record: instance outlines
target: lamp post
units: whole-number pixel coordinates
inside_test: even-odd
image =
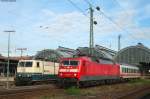
[[[7,30],[3,32],[9,33],[8,34],[8,54],[7,67],[7,81],[6,88],[9,89],[9,73],[10,75],[9,68],[10,62],[9,57],[10,59],[9,55],[10,49],[10,33],[14,32],[16,31],[11,30]]]

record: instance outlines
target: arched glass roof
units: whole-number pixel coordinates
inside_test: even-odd
[[[150,63],[150,49],[146,47],[140,43],[141,44],[139,44],[135,46],[130,46],[123,49],[118,52],[114,58],[118,63],[125,63],[129,64],[140,65],[138,64],[142,62],[149,63]]]
[[[34,59],[46,60],[50,61],[54,61],[58,62],[60,58],[67,57],[73,57],[75,50],[70,49],[62,47],[59,46],[59,48],[55,50],[49,49],[43,50],[38,52],[34,57]]]

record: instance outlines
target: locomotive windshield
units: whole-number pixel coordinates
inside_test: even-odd
[[[32,62],[19,62],[19,65],[17,66],[22,67],[32,67]]]
[[[77,66],[79,63],[79,61],[66,61],[68,60],[62,62],[64,66],[70,66],[68,65],[73,66]]]

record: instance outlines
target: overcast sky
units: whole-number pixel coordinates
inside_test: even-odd
[[[16,0],[16,2],[3,2],[0,0],[0,53],[3,55],[7,55],[7,44],[8,34],[3,32],[5,30],[15,30],[16,32],[11,34],[11,54],[12,56],[21,54],[14,49],[21,48],[25,48],[29,49],[23,55],[34,55],[38,51],[45,49],[55,49],[59,46],[62,46],[75,49],[80,46],[84,47],[89,45],[89,15],[88,4],[83,0],[72,0],[86,15],[86,16],[79,10],[75,7],[67,0]],[[100,45],[110,48],[117,51],[117,38],[120,33],[121,35],[121,47],[123,48],[128,46],[135,45],[139,42],[143,43],[145,46],[150,47],[150,0],[87,0],[92,3],[94,7],[99,6],[101,9],[109,19],[106,17],[95,9],[94,14],[94,20],[96,20],[98,24],[94,28],[94,43]],[[116,24],[113,23],[108,19],[113,20]]]

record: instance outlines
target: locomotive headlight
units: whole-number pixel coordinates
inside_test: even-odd
[[[76,72],[74,75],[75,76],[77,76]]]

